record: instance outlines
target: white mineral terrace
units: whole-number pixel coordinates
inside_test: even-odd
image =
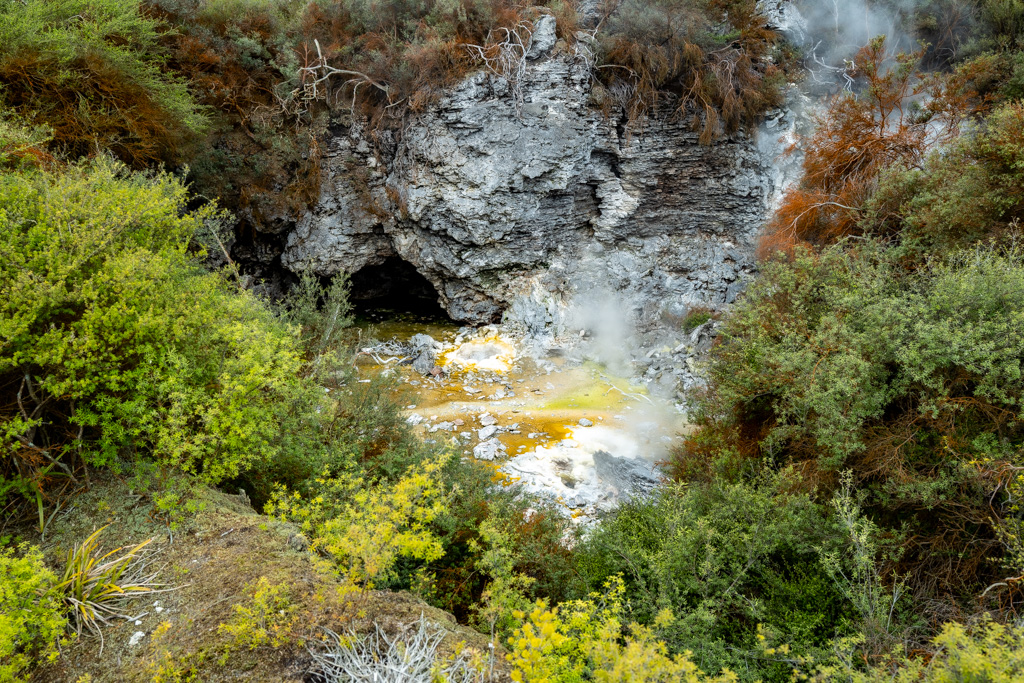
[[[464,457],[493,463],[497,482],[520,482],[526,490],[559,502],[574,519],[586,520],[654,487],[663,477],[657,463],[666,458],[683,425],[682,416],[672,406],[646,393],[645,387],[608,373],[601,364],[562,357],[536,359],[526,355],[517,341],[491,326],[472,331],[451,326],[384,323],[373,328],[373,341],[364,346],[359,371],[367,376],[376,372],[397,373],[409,392],[404,398],[408,422],[418,428],[427,440],[448,444]]]

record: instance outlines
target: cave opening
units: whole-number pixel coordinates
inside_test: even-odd
[[[408,262],[396,257],[390,257],[380,264],[366,266],[350,276],[350,300],[357,318],[372,322],[400,319],[410,322],[451,322],[451,318],[440,304],[438,293],[432,284]]]

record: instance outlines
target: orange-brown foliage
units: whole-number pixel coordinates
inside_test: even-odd
[[[131,166],[142,167],[153,162],[174,160],[174,150],[189,136],[175,116],[163,108],[146,89],[124,79],[120,71],[108,62],[93,55],[86,55],[69,66],[57,66],[46,54],[26,53],[3,60],[0,73],[6,104],[25,115],[31,122],[46,125],[53,130],[54,142],[60,152],[70,157],[86,156],[107,149]],[[73,89],[66,88],[67,67],[74,71],[78,85]]]
[[[709,144],[722,133],[730,134],[751,123],[767,109],[782,102],[779,87],[781,72],[767,58],[778,38],[775,32],[769,29],[754,0],[713,0],[705,6],[684,2],[665,2],[649,5],[632,0],[607,0],[603,10],[608,28],[598,34],[604,50],[598,74],[606,85],[628,95],[623,103],[631,121],[651,111],[664,92],[676,94],[680,113],[694,115],[694,127],[701,131],[700,143]],[[721,24],[732,29],[728,34],[719,35]]]
[[[850,75],[859,81],[859,93],[843,92],[832,99],[826,112],[816,119],[816,132],[795,144],[804,150],[801,181],[786,193],[780,206],[766,228],[759,245],[759,257],[765,258],[782,251],[790,254],[796,244],[823,246],[860,232],[862,206],[874,190],[881,170],[897,164],[917,168],[929,148],[953,140],[965,120],[986,110],[991,100],[979,97],[973,86],[991,66],[980,60],[952,74],[923,76],[915,71],[923,53],[889,55],[883,36],[875,39],[857,53]],[[927,96],[925,107],[915,106],[913,98]]]

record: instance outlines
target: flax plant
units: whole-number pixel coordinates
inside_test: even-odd
[[[102,653],[102,637],[101,626],[109,624],[111,619],[132,619],[125,609],[127,601],[144,596],[160,588],[161,584],[154,583],[155,574],[146,574],[148,563],[142,551],[153,539],[149,539],[132,547],[122,546],[102,555],[98,540],[106,525],[93,533],[80,544],[69,550],[63,577],[55,587],[74,617],[77,632],[80,636],[84,628],[100,636]]]

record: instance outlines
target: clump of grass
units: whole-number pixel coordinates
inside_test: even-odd
[[[132,619],[125,609],[128,600],[141,597],[160,588],[160,584],[154,582],[155,574],[147,574],[148,562],[143,550],[152,540],[152,538],[132,547],[122,546],[102,555],[98,540],[106,525],[93,533],[80,544],[69,550],[63,576],[54,588],[67,607],[75,622],[76,631],[79,635],[86,629],[99,636],[102,644],[101,626],[109,624],[111,619]]]
[[[697,328],[709,321],[713,319],[714,315],[713,311],[709,308],[703,307],[694,307],[689,309],[681,324],[683,331],[688,334],[692,332]]]

